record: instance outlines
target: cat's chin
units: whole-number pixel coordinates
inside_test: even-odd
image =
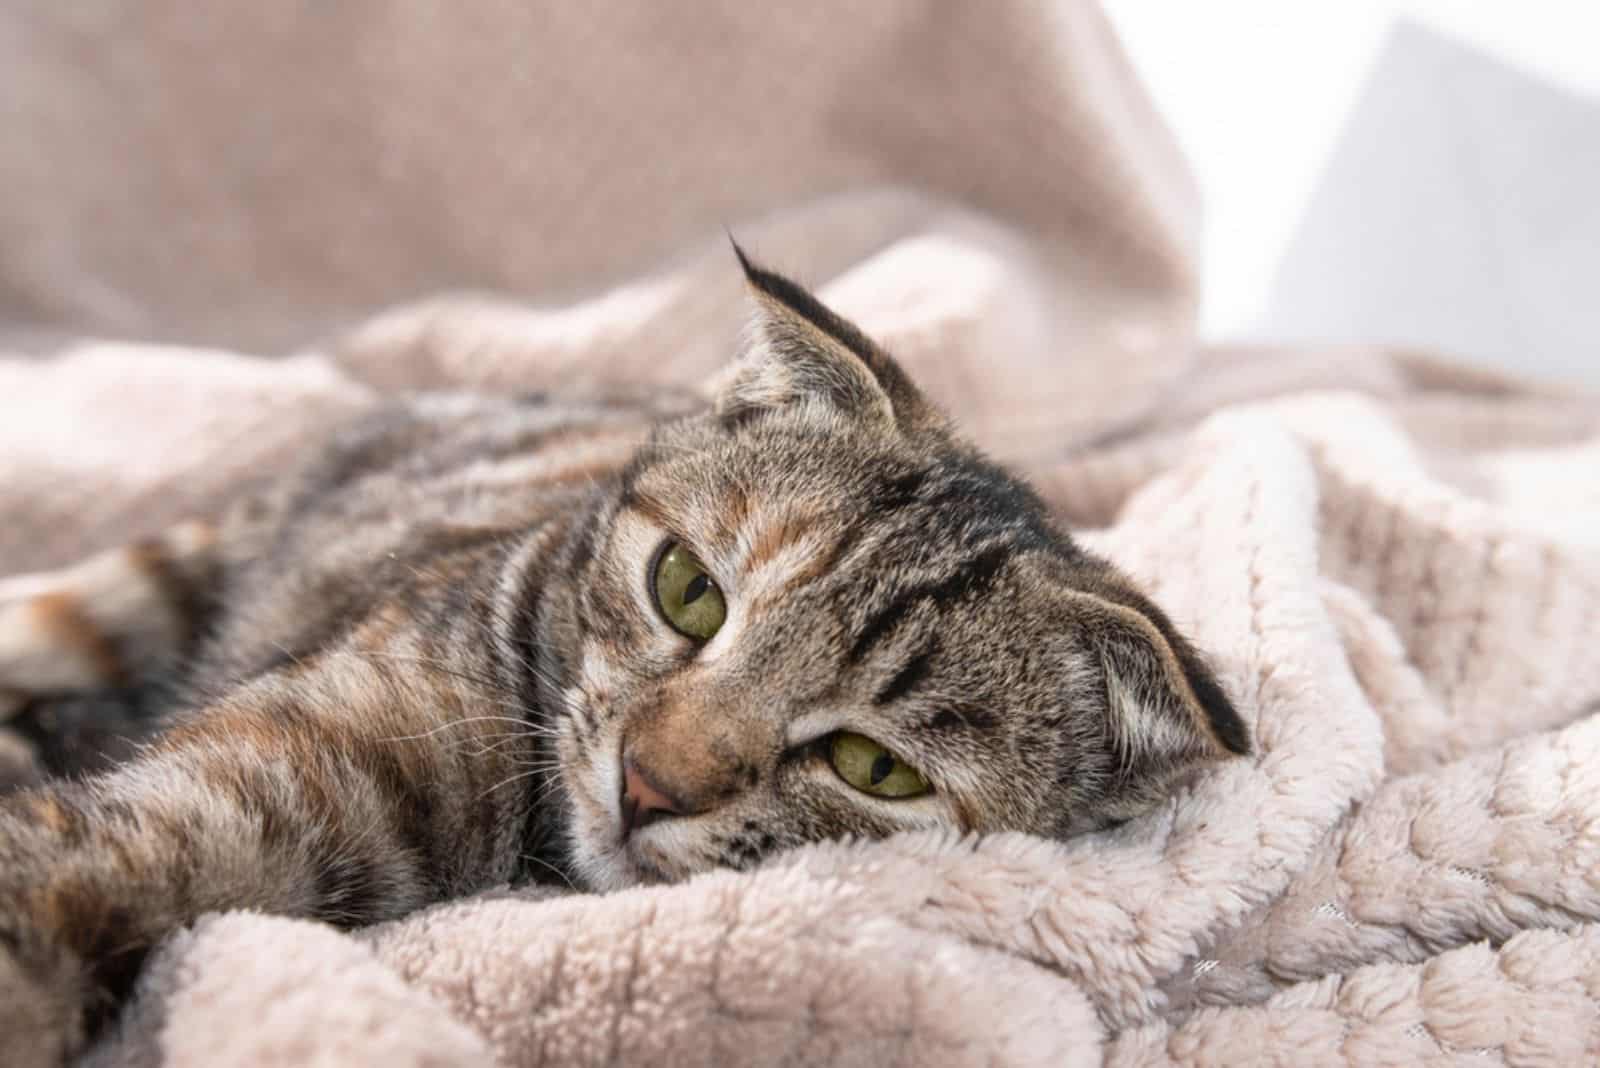
[[[678,865],[673,864],[648,845],[637,841],[630,843],[618,843],[595,847],[581,844],[576,852],[575,866],[582,882],[589,888],[602,892],[674,882],[687,877],[691,872],[677,871]]]

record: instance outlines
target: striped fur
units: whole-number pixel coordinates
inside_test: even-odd
[[[208,909],[248,907],[360,926],[510,879],[555,878],[598,890],[741,865],[806,841],[934,826],[1065,835],[1136,814],[1198,764],[1250,748],[1243,726],[1200,659],[1152,603],[1052,525],[1034,493],[960,441],[886,354],[793,283],[745,263],[758,313],[750,341],[706,407],[688,396],[570,398],[418,397],[338,434],[301,472],[223,518],[55,574],[0,583],[0,714],[64,694],[112,687],[169,695],[168,725],[136,758],[104,772],[0,799],[0,1052],[75,1049],[116,1002],[154,941]],[[691,547],[727,598],[727,623],[702,646],[669,628],[651,600],[650,567],[667,540]],[[933,791],[892,802],[854,791],[828,766],[825,741],[841,729],[869,735],[921,770]],[[621,834],[622,761],[642,769],[679,814]]]

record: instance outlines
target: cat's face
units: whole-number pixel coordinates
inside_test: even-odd
[[[558,743],[574,870],[599,889],[680,877],[715,866],[745,867],[774,850],[848,834],[875,837],[926,827],[1061,835],[1138,812],[1196,763],[1249,748],[1244,728],[1199,660],[1159,613],[1110,568],[1054,530],[1031,492],[956,441],[886,356],[788,282],[751,268],[761,312],[757,338],[724,384],[713,412],[664,426],[627,471],[570,589],[569,685],[563,693]]]

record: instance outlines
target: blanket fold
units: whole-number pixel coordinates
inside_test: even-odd
[[[94,1066],[829,1064],[849,1065],[1578,1064],[1600,1059],[1600,563],[1600,401],[1410,352],[1206,346],[1194,337],[1194,195],[1181,161],[1090,3],[813,5],[781,14],[712,0],[655,11],[494,2],[445,20],[417,2],[351,3],[297,23],[282,6],[108,3],[1,15],[0,86],[16,91],[0,135],[38,150],[0,166],[0,325],[76,336],[0,347],[0,575],[49,567],[221,506],[285,465],[307,433],[408,389],[582,389],[607,382],[700,383],[730,354],[744,311],[723,225],[759,256],[796,272],[897,354],[975,439],[1027,472],[1062,518],[1142,582],[1207,656],[1259,742],[1254,758],[1221,765],[1142,820],[1070,842],[923,834],[805,848],[753,870],[595,897],[553,888],[502,890],[357,933],[245,913],[209,917],[157,950],[118,1029],[88,1058]],[[0,728],[0,775],[27,775],[27,746]],[[303,56],[316,77],[285,77]]]

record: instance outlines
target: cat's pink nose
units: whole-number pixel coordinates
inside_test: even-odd
[[[623,785],[621,803],[623,839],[629,837],[633,831],[659,819],[681,814],[683,810],[673,799],[653,782],[647,773],[630,758],[623,761]]]

